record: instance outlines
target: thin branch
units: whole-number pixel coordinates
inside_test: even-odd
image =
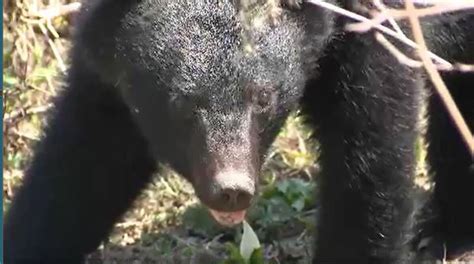
[[[361,32],[365,32],[386,21],[388,21],[401,37],[407,38],[398,25],[395,19],[402,19],[408,17],[406,10],[390,9],[385,7],[381,0],[373,0],[374,5],[379,9],[379,12],[375,12],[374,16],[371,20],[358,23],[353,23],[346,26],[346,29],[350,31]],[[436,6],[420,9],[416,9],[416,14],[419,16],[423,16],[438,15],[444,13],[474,8],[474,1],[468,0],[462,1],[430,0],[436,2]],[[474,72],[474,65],[454,63],[449,65],[445,64],[436,64],[436,68],[439,70],[446,71]]]
[[[372,21],[366,17],[349,11],[335,5],[325,2],[321,0],[306,0],[306,2],[322,7],[342,15],[353,19],[357,21],[363,22],[372,23]],[[397,32],[379,24],[374,24],[373,27],[378,30],[382,32],[399,40],[409,46],[416,49],[418,46],[415,42],[403,35],[397,33]],[[430,57],[434,60],[446,67],[450,67],[453,68],[452,64],[447,61],[439,56],[431,52],[428,52]]]
[[[380,33],[376,31],[375,36],[376,40],[396,58],[400,63],[408,66],[414,68],[420,68],[424,66],[422,62],[414,59],[410,58],[398,49],[388,40]]]
[[[387,18],[389,22],[396,31],[398,33],[405,36],[406,37],[401,28],[398,24],[395,19],[388,15],[387,14],[389,10],[383,3],[382,0],[373,0],[374,5],[380,10],[380,14],[383,15],[389,18]],[[380,22],[379,24],[381,24]]]
[[[451,117],[458,128],[472,156],[474,156],[474,138],[450,94],[439,73],[436,69],[435,66],[429,57],[428,51],[421,26],[412,0],[406,0],[405,4],[408,15],[409,14],[408,18],[412,28],[414,38],[419,47],[417,50],[420,57],[431,79],[436,90],[440,96]]]
[[[413,32],[416,42],[412,41],[404,35],[394,31],[380,24],[374,24],[374,21],[362,16],[321,0],[306,0],[306,2],[325,8],[334,12],[361,22],[371,23],[372,27],[384,33],[397,39],[411,47],[416,49],[419,53],[423,63],[437,91],[455,124],[459,130],[463,139],[472,155],[474,156],[474,139],[470,131],[461,114],[436,68],[437,66],[454,70],[459,69],[470,69],[471,65],[459,65],[455,66],[428,50],[422,34],[421,26],[417,17],[417,12],[412,1],[408,0],[407,7],[411,5],[411,12],[409,12],[410,23],[413,28]],[[435,65],[431,59],[438,61],[442,65]]]
[[[375,35],[376,40],[383,46],[401,63],[413,68],[419,68],[424,66],[422,62],[411,58],[406,55],[396,47],[386,38],[385,38],[383,34],[376,32]],[[454,63],[451,67],[445,67],[442,65],[435,65],[436,69],[440,71],[452,71],[454,70],[460,72],[474,72],[474,65],[470,65],[458,63]]]
[[[445,1],[431,7],[419,9],[415,10],[417,17],[431,16],[436,15],[458,11],[472,9],[474,9],[474,1],[470,0],[471,1],[456,1],[448,0],[450,1]],[[395,19],[403,18],[408,16],[403,11],[399,10],[392,10],[394,13],[390,15]]]
[[[405,10],[390,9],[386,9],[385,12],[380,12],[373,18],[368,22],[355,23],[349,26],[351,31],[355,31],[364,32],[369,30],[375,26],[373,25],[379,25],[388,20],[393,19],[397,20],[406,18],[409,16]],[[467,1],[463,2],[455,1],[450,1],[437,4],[434,6],[420,9],[416,9],[415,14],[419,17],[438,15],[443,13],[447,13],[461,10],[465,10],[474,8],[474,1]]]

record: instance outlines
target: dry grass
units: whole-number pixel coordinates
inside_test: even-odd
[[[44,114],[50,106],[50,100],[56,93],[61,81],[61,65],[58,61],[58,54],[64,55],[69,45],[67,38],[69,34],[68,20],[63,17],[59,17],[47,23],[43,22],[39,23],[32,18],[35,12],[60,3],[60,1],[8,1],[3,1],[4,9],[3,17],[4,37],[4,74],[3,92],[4,100],[4,121],[3,126],[4,144],[3,148],[4,154],[3,158],[4,170],[4,205],[9,202],[11,195],[21,179],[23,169],[31,155],[31,148],[40,137]]]

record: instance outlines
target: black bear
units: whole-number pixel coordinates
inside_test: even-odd
[[[359,34],[344,32],[344,25],[351,20],[311,4],[283,1],[289,7],[266,13],[271,5],[259,3],[244,7],[234,1],[152,0],[96,0],[84,2],[73,42],[72,63],[67,79],[67,86],[59,97],[33,161],[6,217],[4,236],[5,263],[81,263],[86,255],[95,249],[149,181],[159,162],[168,164],[193,184],[197,195],[221,224],[232,225],[241,222],[256,193],[259,171],[266,152],[289,113],[300,105],[309,125],[315,128],[314,136],[321,143],[320,210],[314,263],[414,263],[418,252],[413,242],[424,227],[419,227],[418,217],[422,204],[415,194],[415,141],[419,133],[419,118],[424,102],[428,102],[429,118],[428,136],[431,166],[436,175],[434,203],[439,212],[430,230],[445,247],[448,257],[454,258],[474,250],[474,210],[472,155],[466,148],[436,94],[429,93],[431,87],[423,70],[404,66],[374,39],[373,33]],[[474,12],[465,11],[423,20],[426,37],[432,51],[450,60],[465,63],[474,63]],[[450,72],[443,75],[470,126],[474,126],[474,74]],[[352,1],[327,1],[352,9]],[[408,53],[415,53],[400,44],[401,49]]]

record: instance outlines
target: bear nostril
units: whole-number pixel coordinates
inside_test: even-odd
[[[226,209],[230,211],[234,211],[246,209],[250,204],[250,202],[252,198],[252,194],[244,190],[238,189],[232,189],[229,188],[222,190],[221,196],[223,204],[225,204]]]
[[[235,198],[235,196],[233,192],[231,191],[223,191],[221,195],[222,199],[223,202],[227,204],[233,203],[233,201]]]

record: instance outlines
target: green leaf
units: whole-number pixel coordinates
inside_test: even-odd
[[[187,228],[191,229],[197,233],[202,235],[209,236],[214,236],[226,230],[218,225],[212,218],[209,213],[207,208],[199,204],[189,207],[183,215],[182,220],[183,218],[183,223]]]
[[[255,250],[261,247],[260,243],[257,236],[249,224],[244,220],[243,225],[243,230],[242,239],[240,245],[240,253],[244,259],[244,260],[249,261],[251,256],[254,251]]]
[[[221,263],[222,264],[246,264],[246,262],[241,255],[238,248],[233,244],[231,243],[226,243],[225,245],[227,250],[229,253],[230,257]]]
[[[277,184],[277,188],[281,193],[285,193],[287,192],[290,185],[289,182],[290,184],[289,180],[286,180],[282,181],[278,183]]]
[[[300,212],[304,209],[305,205],[305,201],[304,197],[299,197],[299,198],[295,200],[292,204],[292,206],[296,211]]]
[[[262,247],[259,248],[254,250],[250,257],[249,262],[249,264],[264,264],[264,258],[263,251]]]

